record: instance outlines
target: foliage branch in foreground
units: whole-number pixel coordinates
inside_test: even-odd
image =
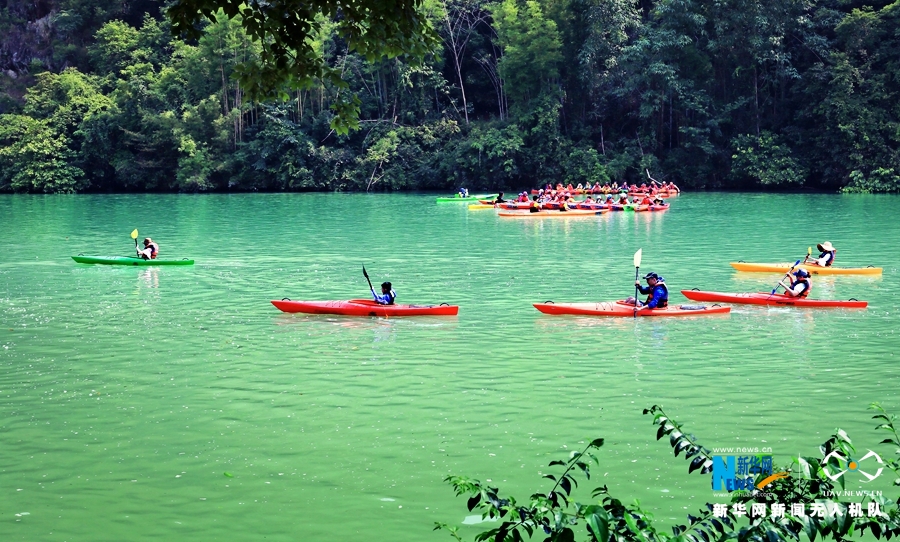
[[[567,461],[554,460],[548,465],[562,469],[562,473],[543,475],[553,483],[549,490],[532,494],[528,500],[520,502],[511,496],[502,496],[499,489],[463,476],[448,476],[444,479],[455,489],[457,495],[468,495],[468,511],[480,509],[483,519],[500,521],[499,525],[476,535],[475,541],[518,542],[542,532],[544,542],[574,542],[579,525],[583,525],[584,539],[590,542],[721,542],[732,539],[743,542],[799,541],[802,533],[812,542],[818,537],[842,542],[869,532],[877,539],[900,536],[900,512],[896,502],[879,495],[866,496],[862,503],[843,502],[834,497],[844,486],[844,477],[830,478],[827,470],[845,467],[837,457],[853,457],[855,450],[846,432],[839,430],[819,447],[822,457],[798,457],[778,470],[791,475],[778,477],[762,490],[732,492],[731,504],[717,514],[714,503],[705,503],[697,513],[687,515],[687,522],[672,526],[670,532],[658,529],[651,514],[637,502],[627,505],[611,495],[605,485],[591,492],[593,503],[583,504],[574,499],[573,492],[577,486],[576,472],[580,471],[589,480],[591,463],[599,464],[594,452],[603,446],[603,439],[595,439],[581,451],[571,452]],[[713,460],[709,450],[698,443],[697,438],[684,432],[682,425],[668,416],[659,405],[643,410],[645,415],[653,415],[653,424],[657,426],[657,441],[666,435],[676,457],[683,452],[689,462],[688,473],[707,474],[713,471]],[[869,408],[878,412],[873,418],[883,421],[877,428],[892,433],[882,443],[900,448],[900,436],[894,424],[896,419],[876,403]],[[771,514],[773,506],[786,503],[804,504],[804,509],[818,509],[828,512],[820,515],[794,515],[789,504],[783,514]],[[435,530],[446,529],[458,541],[462,540],[458,527],[436,522]],[[900,461],[893,459],[884,462],[887,468],[900,475]],[[748,517],[753,505],[766,508],[765,516]],[[759,473],[753,483],[759,484],[767,474]],[[878,513],[870,516],[866,512],[870,504]]]
[[[258,60],[240,64],[235,71],[251,99],[262,101],[273,99],[287,99],[287,88],[308,88],[317,80],[329,82],[339,88],[349,88],[342,69],[328,64],[315,43],[324,28],[333,26],[335,33],[346,43],[347,53],[356,52],[371,62],[403,55],[420,60],[439,43],[438,35],[429,22],[423,0],[176,0],[167,12],[174,33],[197,39],[203,35],[203,20],[215,23],[220,16],[238,20],[247,35],[262,47]],[[341,134],[358,127],[359,98],[343,95],[331,106],[336,113],[331,126]]]

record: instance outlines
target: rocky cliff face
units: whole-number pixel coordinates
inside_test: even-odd
[[[107,22],[118,18],[138,28],[144,16],[160,17],[165,2],[161,0],[0,0],[0,73],[13,78],[31,72],[47,70],[58,72],[70,66],[86,68],[87,57],[85,48],[93,41],[95,32]]]
[[[59,11],[58,3],[54,1],[39,1],[7,0],[0,3],[0,70],[8,76],[14,78],[27,72],[33,60],[38,60],[49,67],[52,63],[53,57],[54,20]]]

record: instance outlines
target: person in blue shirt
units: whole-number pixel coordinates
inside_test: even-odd
[[[642,295],[649,295],[645,302],[640,308],[645,309],[666,308],[668,300],[668,292],[664,278],[653,272],[651,272],[642,277],[647,281],[648,287],[643,287],[639,281],[635,281],[635,285]]]
[[[809,295],[811,288],[810,273],[802,268],[797,268],[788,274],[792,277],[790,285],[785,284],[783,280],[778,283],[785,289],[785,294],[791,297],[805,298]]]
[[[373,288],[372,293],[374,297],[374,301],[382,305],[393,305],[396,298],[396,292],[393,290],[390,282],[384,282],[381,286],[382,294],[376,294]]]
[[[469,197],[469,193],[467,189],[463,187],[461,187],[458,192],[458,197],[463,198]]]

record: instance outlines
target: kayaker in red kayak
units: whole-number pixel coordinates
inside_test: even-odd
[[[504,193],[500,191],[494,202],[495,205],[498,204],[506,202],[506,201],[503,197]]]
[[[832,266],[836,255],[836,250],[830,242],[828,241],[817,245],[817,247],[821,252],[818,258],[810,259],[807,263],[823,267]]]
[[[157,243],[153,242],[151,238],[145,238],[143,241],[144,249],[138,249],[136,246],[136,251],[139,257],[143,258],[145,260],[156,259],[159,251],[159,247]]]
[[[810,276],[809,272],[801,268],[797,268],[790,273],[794,278],[789,286],[784,283],[783,279],[778,283],[785,288],[785,294],[792,297],[805,298],[809,295],[811,288]]]
[[[538,196],[533,196],[532,201],[529,208],[529,212],[533,213],[540,212],[541,210],[541,205],[538,201]]]
[[[392,288],[392,284],[389,282],[385,282],[381,284],[381,294],[376,294],[373,288],[372,292],[375,302],[381,305],[393,305],[396,298],[396,292]]]
[[[668,301],[668,292],[664,278],[653,272],[649,272],[642,278],[647,281],[648,287],[643,287],[639,281],[635,281],[635,285],[642,295],[648,295],[647,300],[643,303],[630,296],[625,302],[636,304],[639,308],[638,310],[645,309],[666,308]]]

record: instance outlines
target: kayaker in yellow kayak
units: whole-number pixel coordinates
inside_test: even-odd
[[[156,259],[159,251],[159,247],[157,243],[153,242],[151,238],[148,237],[143,240],[144,249],[140,249],[136,247],[136,251],[139,257],[143,258],[145,260]]]
[[[817,245],[817,247],[821,252],[818,258],[810,259],[804,263],[825,267],[832,266],[836,255],[836,250],[830,242],[828,241]]]
[[[632,296],[624,301],[628,304],[637,304],[638,310],[645,309],[666,308],[668,301],[668,290],[665,283],[665,279],[654,272],[649,272],[642,278],[647,281],[648,287],[643,287],[639,281],[635,281],[635,286],[642,295],[649,295],[643,304]]]
[[[396,292],[392,288],[391,282],[385,282],[381,284],[381,294],[376,294],[373,288],[372,292],[375,301],[379,304],[384,305],[393,305],[396,298]]]
[[[791,297],[806,298],[809,294],[811,290],[811,284],[809,272],[801,268],[796,268],[788,274],[794,277],[792,280],[790,285],[786,285],[783,278],[779,283],[785,290],[785,294]]]

